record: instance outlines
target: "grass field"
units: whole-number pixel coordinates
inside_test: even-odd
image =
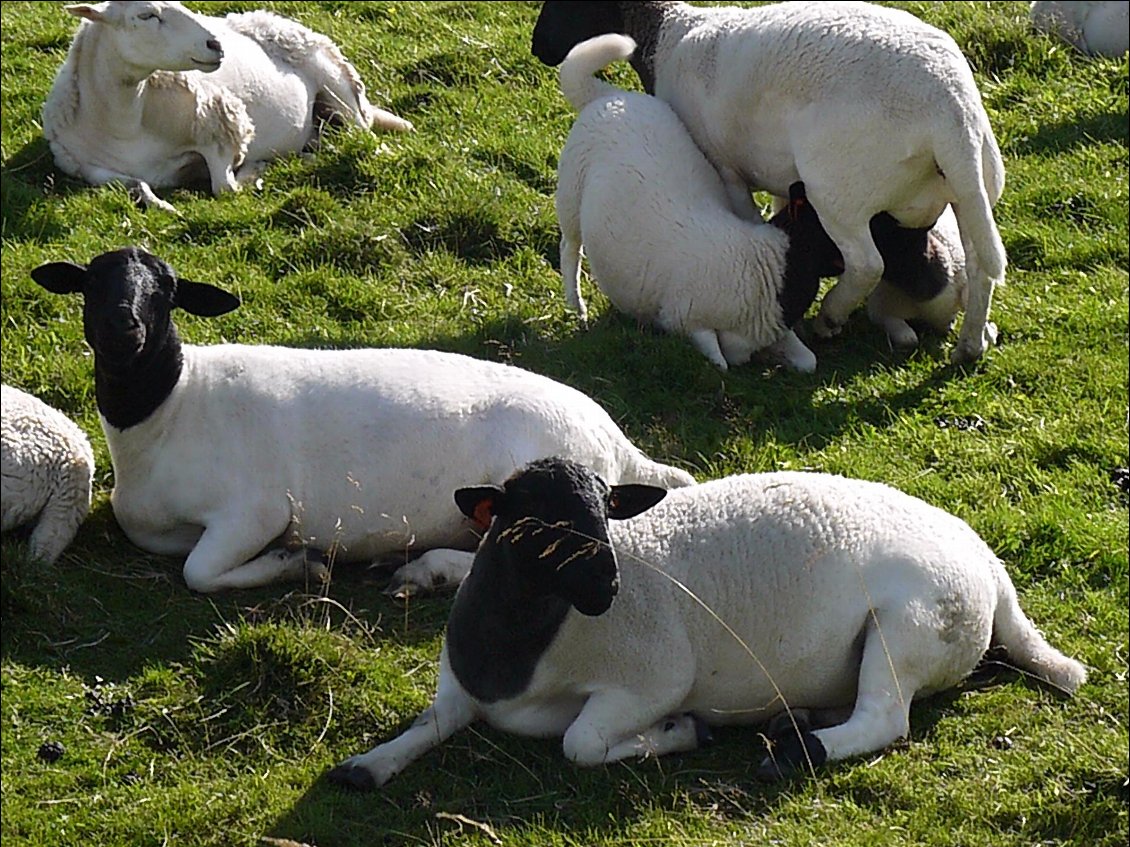
[[[947,363],[951,337],[896,355],[861,313],[836,340],[814,343],[820,368],[805,376],[752,365],[721,375],[683,340],[640,329],[587,287],[592,314],[587,331],[565,311],[559,288],[554,192],[556,157],[572,120],[553,75],[528,53],[537,3],[264,3],[334,37],[358,67],[374,99],[416,123],[411,136],[332,132],[316,157],[281,161],[267,172],[262,190],[215,199],[188,191],[165,192],[182,214],[138,210],[121,187],[87,188],[56,170],[38,124],[39,110],[76,25],[57,3],[3,3],[2,14],[2,377],[68,413],[90,434],[98,463],[94,509],[75,542],[53,569],[31,563],[18,539],[4,539],[2,572],[2,835],[4,845],[315,845],[760,845],[1028,847],[1035,845],[1126,845],[1128,834],[1128,498],[1111,473],[1128,465],[1128,63],[1086,59],[1026,29],[1026,3],[895,3],[952,33],[972,63],[1006,161],[1008,182],[996,214],[1010,258],[1008,281],[993,304],[1003,343],[982,362],[961,370]],[[1087,663],[1092,676],[1076,698],[1066,699],[1012,674],[937,696],[913,708],[911,738],[882,754],[829,767],[816,777],[767,787],[751,777],[763,747],[755,728],[719,730],[714,745],[692,754],[581,771],[563,760],[559,742],[519,740],[480,726],[457,736],[373,795],[344,794],[323,779],[329,766],[402,730],[429,701],[450,595],[399,602],[383,595],[387,572],[339,567],[326,591],[290,586],[204,597],[185,589],[178,560],[145,555],[127,541],[111,515],[112,470],[99,424],[79,299],[51,296],[30,281],[29,270],[48,260],[80,261],[128,243],[149,247],[186,275],[234,290],[244,306],[218,320],[178,316],[186,341],[440,348],[522,365],[594,395],[642,448],[705,479],[736,472],[807,468],[885,481],[965,518],[1005,560],[1026,610],[1057,647]],[[253,8],[253,3],[192,3],[211,14]],[[66,750],[55,763],[38,759],[39,746],[57,740]],[[636,88],[625,66],[611,78]]]

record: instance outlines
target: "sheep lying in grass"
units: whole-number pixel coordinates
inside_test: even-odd
[[[845,261],[844,275],[823,299],[815,326],[818,334],[833,335],[880,281],[884,264],[870,232],[871,218],[886,211],[903,227],[931,227],[953,203],[966,256],[969,283],[967,312],[951,359],[961,363],[978,359],[993,341],[988,322],[993,289],[1004,277],[1007,258],[991,211],[1004,186],[1004,164],[969,66],[951,37],[903,11],[862,3],[783,3],[752,8],[696,7],[677,2],[549,2],[544,3],[533,33],[532,52],[546,64],[558,65],[577,43],[607,32],[624,33],[638,42],[632,61],[645,87],[672,106],[708,159],[716,166],[740,215],[755,218],[749,185],[783,198],[793,183],[801,180]]]
[[[135,545],[154,553],[183,556],[187,586],[201,592],[261,585],[306,572],[303,546],[333,551],[337,561],[369,560],[393,552],[430,551],[400,571],[401,581],[427,588],[441,580],[458,581],[469,568],[477,535],[465,525],[449,494],[461,478],[495,482],[548,450],[591,462],[612,479],[680,486],[695,482],[687,472],[651,461],[634,446],[598,404],[572,388],[515,367],[435,351],[383,349],[329,351],[243,345],[183,345],[170,314],[177,307],[201,316],[217,316],[235,309],[240,301],[217,287],[180,278],[167,263],[136,247],[98,255],[87,267],[59,261],[35,268],[31,276],[49,292],[84,295],[84,333],[94,352],[96,397],[116,477],[111,502],[118,522]]]
[[[34,522],[28,546],[32,556],[48,564],[53,564],[74,538],[90,509],[94,460],[90,443],[83,431],[65,415],[33,396],[11,386],[3,385],[0,389],[0,527],[5,532]]]
[[[1029,17],[1036,30],[1058,36],[1084,54],[1117,58],[1125,55],[1130,47],[1130,4],[1123,0],[1115,2],[1104,0],[1093,2],[1086,0],[1074,0],[1074,2],[1031,2]]]
[[[358,126],[407,131],[412,124],[369,103],[359,74],[330,39],[288,19],[261,10],[218,18],[195,14],[177,2],[108,2],[67,6],[67,11],[83,19],[43,108],[43,128],[59,169],[94,185],[118,181],[137,191],[146,204],[174,210],[151,189],[183,186],[207,179],[214,194],[235,190],[255,180],[269,160],[305,149],[314,139],[319,117],[333,113]]]
[[[881,749],[908,733],[911,699],[955,685],[972,671],[990,645],[1004,646],[1015,665],[1070,694],[1086,679],[1085,667],[1051,648],[1018,606],[1016,592],[1001,562],[965,522],[885,485],[824,474],[786,472],[731,477],[668,493],[648,486],[609,486],[586,466],[557,458],[534,462],[499,486],[459,489],[454,496],[463,511],[490,526],[451,609],[434,702],[401,736],[336,766],[328,776],[333,783],[366,790],[381,785],[431,748],[478,718],[506,731],[533,736],[562,736],[565,756],[583,766],[696,748],[707,724],[758,723],[797,707],[829,714],[848,708],[848,719],[815,731],[778,720],[789,730],[775,740],[758,773],[765,778]]]
[[[586,311],[579,284],[582,244],[597,284],[619,310],[671,332],[686,335],[704,356],[721,369],[747,362],[754,351],[765,349],[798,371],[814,371],[817,359],[792,330],[818,293],[819,281],[814,255],[800,239],[793,241],[780,228],[744,220],[733,213],[721,180],[669,106],[651,95],[625,92],[592,76],[611,62],[629,57],[636,45],[630,38],[610,33],[575,46],[559,70],[561,91],[579,113],[559,157],[556,208],[561,231],[561,265],[566,301],[584,318]]]

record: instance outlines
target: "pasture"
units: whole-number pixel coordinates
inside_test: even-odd
[[[573,118],[549,70],[528,52],[537,2],[328,2],[190,3],[213,15],[265,6],[332,36],[362,74],[373,102],[414,122],[412,135],[331,131],[316,155],[273,164],[259,189],[216,199],[194,191],[161,192],[182,214],[139,210],[121,187],[89,188],[57,171],[39,126],[39,111],[77,23],[57,2],[3,3],[0,186],[2,377],[73,417],[92,438],[97,464],[93,513],[54,568],[36,566],[17,539],[3,539],[0,731],[3,845],[202,847],[405,845],[763,845],[1028,847],[1032,845],[1126,845],[1128,828],[1128,523],[1128,315],[1128,60],[1090,60],[1026,27],[1027,2],[893,3],[952,33],[972,64],[1007,166],[1007,187],[995,211],[1011,264],[992,311],[1002,342],[975,366],[949,365],[950,337],[898,354],[860,310],[837,339],[813,342],[818,371],[804,376],[755,363],[721,374],[683,339],[658,335],[615,313],[589,283],[587,330],[563,307],[553,198],[556,158]],[[343,793],[323,779],[332,765],[402,730],[431,699],[450,594],[397,601],[383,594],[387,570],[337,567],[327,587],[289,585],[203,597],[185,589],[180,560],[147,555],[128,543],[111,514],[112,471],[97,413],[80,299],[50,295],[30,281],[29,270],[46,261],[79,261],[127,244],[145,245],[186,275],[239,294],[243,306],[216,320],[177,314],[184,340],[322,347],[389,346],[435,348],[522,365],[593,395],[648,454],[706,479],[739,472],[805,468],[884,481],[965,518],[1004,559],[1027,612],[1055,646],[1089,666],[1091,678],[1071,700],[1002,669],[914,706],[910,739],[879,755],[832,765],[814,777],[765,786],[751,776],[764,745],[755,728],[717,730],[713,745],[695,753],[581,771],[564,760],[557,740],[522,740],[480,726],[456,736],[373,795]],[[609,73],[619,85],[638,87],[626,64]],[[36,755],[47,741],[65,749],[53,763]]]

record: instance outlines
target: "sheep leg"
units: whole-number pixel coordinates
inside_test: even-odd
[[[400,599],[441,587],[458,585],[469,572],[474,559],[474,552],[441,548],[427,551],[414,560],[397,569],[385,592]]]
[[[753,345],[745,337],[733,332],[718,331],[718,342],[722,353],[729,366],[734,367],[745,365],[750,359],[754,351]]]
[[[583,767],[618,761],[626,758],[656,756],[697,749],[703,736],[702,725],[692,715],[673,715],[682,697],[668,699],[615,689],[601,690],[589,697],[580,713],[565,733],[563,747],[566,757]]]
[[[418,716],[409,729],[394,739],[348,759],[332,769],[327,777],[330,782],[343,787],[360,790],[372,790],[382,785],[418,758],[473,722],[477,716],[474,703],[458,683],[448,664],[446,652],[442,655],[436,695],[432,704]]]
[[[286,524],[271,528],[268,522],[243,513],[222,524],[212,524],[207,526],[185,561],[183,574],[189,589],[204,593],[227,589],[258,587],[289,578],[299,578],[306,573],[305,553],[300,549],[293,552],[277,548],[252,559],[286,529]],[[249,531],[249,527],[266,528],[259,533]]]
[[[53,564],[73,539],[88,511],[88,507],[83,507],[82,501],[55,496],[50,499],[40,514],[38,521],[29,538],[29,548],[32,555],[47,564]],[[76,486],[84,481],[67,479],[65,484]]]
[[[564,297],[568,306],[577,312],[582,322],[587,322],[587,308],[580,290],[581,243],[579,239],[571,237],[563,233],[560,243],[560,257],[563,288]]]
[[[854,228],[838,225],[833,214],[823,223],[829,235],[842,252],[845,270],[839,281],[827,293],[823,299],[813,327],[818,336],[829,337],[836,335],[847,321],[850,314],[878,285],[884,271],[884,261],[873,241],[866,220],[860,227]]]
[[[844,722],[830,728],[788,733],[775,741],[756,772],[761,779],[773,779],[812,769],[824,763],[879,750],[909,733],[909,711],[912,698],[923,685],[923,678],[916,668],[928,672],[935,666],[930,656],[914,649],[916,622],[908,620],[902,627],[896,617],[893,623],[886,619],[881,636],[879,624],[868,625],[861,662],[857,697],[849,718]],[[933,633],[919,637],[936,640]]]
[[[722,371],[728,371],[728,364],[720,346],[717,333],[711,329],[700,329],[689,331],[688,336],[693,345],[708,359]]]
[[[175,214],[179,214],[174,206],[158,197],[147,182],[129,175],[94,166],[84,167],[83,176],[92,185],[103,185],[116,182],[124,186],[137,203],[145,207],[156,207]]]
[[[753,201],[752,195],[748,184],[737,172],[727,167],[723,167],[719,169],[732,210],[738,217],[748,221],[759,222],[763,220]]]
[[[973,362],[980,358],[989,347],[995,345],[997,338],[997,328],[988,319],[995,284],[999,281],[988,274],[979,259],[974,245],[966,240],[965,229],[962,229],[962,241],[966,256],[967,298],[965,314],[955,347],[951,353],[951,361],[957,364]],[[955,215],[960,210],[954,205]],[[1003,269],[999,276],[1003,280]]]
[[[799,338],[794,331],[790,331],[764,350],[767,355],[773,360],[781,363],[797,371],[805,373],[811,373],[815,371],[817,363],[816,357],[811,351]]]

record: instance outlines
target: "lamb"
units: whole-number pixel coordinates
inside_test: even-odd
[[[1125,55],[1130,47],[1130,4],[1123,0],[1112,2],[1108,0],[1076,0],[1076,2],[1031,2],[1029,15],[1032,25],[1039,31],[1058,36],[1084,54],[1117,58]]]
[[[544,63],[557,66],[577,43],[607,32],[626,33],[638,43],[631,61],[645,88],[671,105],[707,158],[716,166],[739,213],[752,220],[755,216],[749,185],[784,198],[790,185],[801,180],[847,265],[842,277],[823,299],[814,326],[818,335],[833,335],[880,281],[884,266],[868,227],[873,216],[886,211],[903,227],[931,227],[951,203],[960,229],[969,280],[967,312],[950,359],[965,363],[981,357],[993,339],[988,323],[993,288],[1003,280],[1007,258],[991,211],[1005,185],[1003,161],[970,69],[952,37],[905,12],[860,2],[784,3],[753,8],[701,8],[678,2],[590,2],[579,4],[547,0],[533,30],[532,51]]]
[[[284,17],[260,10],[218,18],[195,14],[176,1],[109,2],[66,6],[68,12],[83,19],[42,109],[43,129],[59,169],[93,185],[120,182],[137,192],[144,204],[176,211],[152,189],[179,187],[207,180],[214,196],[254,182],[271,159],[301,151],[314,142],[319,118],[332,113],[357,126],[409,131],[412,124],[369,103],[359,74],[330,39]]]
[[[631,55],[636,43],[627,37],[611,33],[577,45],[560,68],[561,91],[579,113],[559,157],[556,208],[561,231],[561,266],[566,302],[584,318],[587,312],[579,284],[582,244],[597,284],[619,310],[671,332],[686,335],[705,357],[722,370],[747,362],[755,350],[767,349],[797,370],[813,372],[817,360],[791,329],[816,297],[820,283],[812,254],[777,227],[746,221],[733,213],[721,180],[669,106],[651,95],[626,92],[593,77],[600,68]]]
[[[94,466],[94,457],[90,443],[83,431],[65,415],[37,398],[14,387],[3,385],[0,389],[0,468],[0,529],[5,532],[34,522],[28,545],[31,555],[46,564],[53,564],[72,541],[90,509]]]
[[[331,769],[330,781],[349,788],[373,789],[477,718],[505,731],[540,737],[562,736],[565,757],[584,766],[695,749],[710,724],[756,724],[774,717],[785,732],[775,737],[757,775],[769,779],[881,749],[908,733],[911,699],[952,686],[971,671],[990,645],[1003,645],[1016,666],[1070,694],[1086,680],[1085,667],[1050,647],[1018,605],[1016,592],[1001,562],[967,524],[954,516],[882,484],[817,473],[783,472],[728,477],[668,493],[650,486],[611,486],[579,463],[555,458],[532,463],[500,486],[474,486],[454,493],[461,509],[482,521],[494,518],[450,611],[434,702],[402,735]],[[793,721],[802,707],[823,727]]]
[[[94,353],[96,399],[114,470],[113,512],[128,538],[146,552],[185,557],[183,576],[190,589],[201,592],[257,586],[305,575],[325,577],[325,567],[311,549],[337,562],[364,561],[396,552],[429,551],[397,573],[400,581],[422,587],[463,577],[478,538],[444,494],[464,479],[498,481],[532,458],[556,451],[593,464],[613,479],[680,486],[695,482],[688,472],[651,461],[637,449],[598,404],[579,391],[519,368],[436,351],[383,349],[329,351],[232,344],[197,346],[182,343],[170,312],[177,307],[200,316],[219,316],[239,306],[237,297],[219,288],[179,277],[167,263],[137,246],[98,255],[87,266],[57,261],[34,268],[32,278],[50,292],[84,296],[84,333]]]
[[[902,228],[888,213],[877,214],[870,222],[871,234],[884,262],[883,278],[867,300],[867,311],[872,322],[884,328],[891,344],[897,349],[912,349],[918,345],[919,337],[908,321],[922,322],[941,335],[949,332],[959,311],[964,307],[967,284],[965,260],[955,217],[948,207],[932,228]],[[803,183],[790,185],[789,206],[773,217],[772,222],[784,229],[793,241],[802,244],[814,258],[819,276],[836,276],[844,271],[843,257],[821,225],[819,217],[808,202]],[[990,323],[988,327],[995,343],[997,328]]]

